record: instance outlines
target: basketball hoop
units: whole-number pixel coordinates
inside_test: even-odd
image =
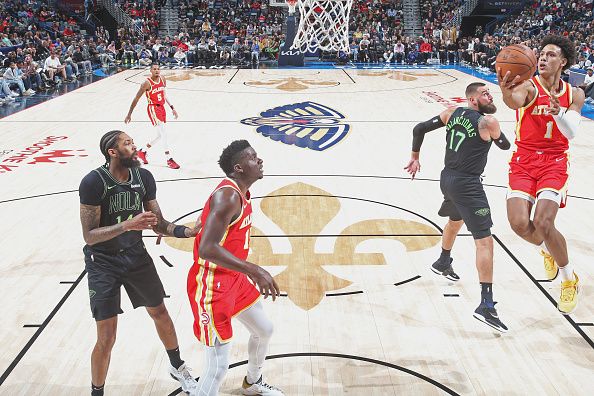
[[[288,4],[289,11],[289,15],[294,15],[296,10],[296,8],[297,0],[286,0],[287,6]]]
[[[298,29],[291,49],[303,52],[314,52],[319,49],[325,51],[340,51],[349,52],[348,23],[353,0],[287,0],[287,2],[297,2],[299,9],[300,17]]]

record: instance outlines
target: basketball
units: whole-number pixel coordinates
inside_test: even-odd
[[[520,80],[524,81],[531,78],[535,73],[537,65],[537,60],[533,50],[524,45],[517,44],[504,47],[498,54],[496,58],[496,70],[502,69],[496,73],[499,73],[501,79],[509,70],[510,72],[509,81],[513,80],[516,76],[520,76]]]

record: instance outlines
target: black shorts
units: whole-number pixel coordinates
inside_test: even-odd
[[[142,242],[117,254],[107,254],[96,251],[91,247],[87,246],[83,249],[85,256],[85,261],[88,278],[90,305],[93,318],[98,321],[107,319],[123,313],[120,305],[121,299],[120,288],[124,286],[134,308],[141,306],[152,307],[160,305],[163,301],[165,294],[164,288],[151,258]]]
[[[440,187],[444,196],[444,200],[438,213],[441,217],[448,217],[453,221],[463,220],[469,230],[475,239],[479,239],[491,235],[490,230],[492,223],[490,207],[479,176],[475,176],[461,173],[447,169],[443,169],[441,174],[440,181]]]

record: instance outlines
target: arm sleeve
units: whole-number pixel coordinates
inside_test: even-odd
[[[105,186],[100,176],[94,170],[84,177],[79,186],[79,191],[80,203],[86,205],[96,206],[100,206],[103,197],[105,192]]]
[[[150,201],[156,199],[156,183],[154,178],[152,174],[147,170],[141,167],[139,170],[141,178],[146,190],[146,194],[143,201]]]
[[[581,116],[576,110],[570,110],[560,114],[552,116],[556,122],[559,129],[566,138],[570,140],[574,138],[576,135],[581,123]]]
[[[419,152],[426,133],[437,129],[445,126],[439,115],[427,121],[419,123],[414,127],[413,132],[413,137],[412,152]]]
[[[503,150],[508,150],[511,146],[511,144],[503,132],[500,132],[500,137],[496,139],[493,139],[494,144],[499,148]]]

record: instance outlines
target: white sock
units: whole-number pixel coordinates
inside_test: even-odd
[[[571,263],[568,263],[567,265],[563,267],[559,267],[559,272],[561,276],[562,281],[572,281],[576,278],[574,278],[574,274],[573,267]]]
[[[548,254],[550,254],[547,248],[546,249],[546,245],[544,241],[539,245],[537,247],[543,251]]]

